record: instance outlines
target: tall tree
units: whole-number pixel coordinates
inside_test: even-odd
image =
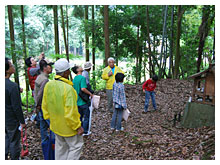
[[[85,42],[86,40],[85,45],[86,59],[86,61],[89,61],[89,36],[88,21],[88,5],[85,5]]]
[[[108,66],[108,61],[107,61],[110,56],[110,50],[109,35],[109,12],[108,5],[104,5],[104,28],[105,44],[105,66]]]
[[[214,34],[213,47],[213,53],[212,51],[213,55],[213,59],[211,60],[215,61],[215,26],[214,28]]]
[[[94,11],[95,6],[93,4],[92,7],[92,58],[93,68],[93,72],[95,69],[95,9]]]
[[[206,38],[207,38],[210,28],[214,19],[214,14],[212,13],[213,9],[212,8],[214,7],[206,5],[203,7],[202,14],[203,12],[202,20],[201,24],[199,28],[199,46],[198,53],[197,68],[197,72],[200,72],[200,67],[202,59],[203,50]]]
[[[67,31],[67,39],[66,37],[67,41],[66,41],[68,52],[68,57],[69,55],[69,22],[68,11],[68,7],[66,4],[66,21],[67,29],[66,27]]]
[[[171,22],[171,30],[170,45],[170,52],[169,50],[170,54],[169,63],[169,69],[168,76],[169,78],[173,77],[171,76],[173,72],[173,42],[174,32],[173,28],[174,20],[174,6],[172,6]]]
[[[166,37],[166,33],[167,21],[167,17],[168,5],[165,6],[164,16],[163,31],[162,42],[161,46],[160,63],[159,74],[159,78],[163,77],[162,76],[162,72],[163,70],[162,66],[162,62],[164,51],[163,53],[164,47],[164,38]]]
[[[138,6],[138,10],[137,13],[138,11],[137,15],[138,19],[137,17],[138,20],[137,25],[137,36],[136,51],[136,85],[138,82],[139,68],[139,43],[140,41],[139,40],[140,36],[139,38],[140,30],[140,12],[139,14],[140,10],[139,12],[140,6]]]
[[[66,51],[66,55],[68,62],[69,60],[69,53],[67,40],[66,35],[65,24],[64,17],[63,6],[61,5],[60,7],[61,11],[62,25],[63,30],[64,42]]]
[[[118,30],[116,30],[115,33],[115,53],[116,65],[118,65]],[[117,4],[115,7],[115,12],[116,18],[115,23],[115,27],[116,27],[120,26],[118,24],[118,15]]]
[[[10,35],[11,47],[11,51],[13,64],[14,64],[16,69],[14,79],[15,77],[15,82],[19,85],[17,86],[21,85],[19,83],[19,73],[17,64],[17,60],[15,50],[15,43],[14,30],[13,15],[12,6],[10,5],[8,5],[8,11],[9,27]]]
[[[55,54],[59,54],[59,35],[58,20],[58,12],[57,5],[54,5],[53,8],[54,22],[54,34],[55,48]]]
[[[149,15],[149,8],[150,7],[146,6],[146,15],[147,21],[146,19],[147,25],[147,37],[148,47],[149,61],[149,70],[150,76],[151,78],[154,73],[155,75],[154,66],[152,65],[152,61],[151,56],[152,56],[151,49],[151,41],[150,36],[150,32],[149,28],[150,30]]]
[[[177,34],[176,39],[176,50],[175,63],[174,74],[174,78],[178,78],[179,73],[180,59],[181,58],[180,53],[180,41],[181,31],[181,27],[182,17],[184,13],[184,10],[183,10],[181,5],[178,6],[178,10],[177,17],[178,15],[177,22],[177,32],[176,36]]]
[[[25,31],[24,16],[24,8],[22,4],[21,6],[21,14],[22,24],[22,28],[23,36],[22,34],[23,46],[23,50],[24,64],[25,64],[25,59],[27,58],[26,47],[26,40]],[[28,110],[28,98],[29,84],[27,72],[27,67],[28,66],[24,65],[25,75],[26,92],[26,110]]]

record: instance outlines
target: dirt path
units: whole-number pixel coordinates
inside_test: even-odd
[[[179,122],[174,128],[172,120],[174,114],[182,112],[189,97],[192,85],[190,82],[181,80],[161,80],[158,84],[156,98],[159,111],[142,114],[144,105],[144,93],[143,93],[140,85],[134,86],[130,85],[126,85],[126,94],[128,107],[131,112],[128,122],[123,121],[122,125],[125,129],[123,132],[117,133],[110,131],[110,123],[112,114],[107,111],[107,101],[105,92],[102,91],[97,94],[101,96],[101,102],[99,110],[93,110],[92,127],[91,129],[92,133],[89,137],[84,137],[84,143],[85,141],[83,152],[80,159],[85,160],[110,160],[112,159],[117,160],[121,159],[126,160],[147,160],[151,159],[158,160],[173,159],[177,160],[186,159],[215,159],[215,127],[206,127],[194,129],[179,128]],[[29,125],[29,134],[30,154],[27,159],[43,159],[41,150],[39,129],[35,129],[34,125]],[[149,110],[153,109],[150,102]]]

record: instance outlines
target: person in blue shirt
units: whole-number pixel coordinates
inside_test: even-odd
[[[113,103],[115,107],[115,109],[113,113],[111,124],[111,128],[112,130],[116,129],[116,131],[120,131],[123,130],[123,127],[121,127],[121,123],[122,117],[123,109],[127,109],[126,98],[123,82],[124,77],[125,77],[123,73],[117,73],[115,77],[116,81],[117,82],[113,84]]]

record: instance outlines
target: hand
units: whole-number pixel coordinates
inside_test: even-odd
[[[20,93],[24,92],[23,91],[23,88],[20,88]]]
[[[77,129],[77,133],[78,135],[82,135],[84,133],[84,129],[81,127]]]
[[[92,94],[90,94],[90,96],[92,99],[94,95]]]
[[[21,124],[22,129],[26,127],[26,124]]]
[[[145,92],[145,90],[143,89],[144,94]]]
[[[39,110],[41,109],[41,106],[37,106],[36,109]]]
[[[42,52],[39,57],[40,61],[41,60],[45,58],[45,56],[44,52]]]
[[[108,74],[109,77],[113,75],[112,71],[111,70]]]

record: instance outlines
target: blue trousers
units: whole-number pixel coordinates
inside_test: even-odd
[[[155,110],[157,109],[156,105],[155,96],[155,92],[153,91],[146,91],[145,94],[145,112],[149,111],[148,110],[149,102],[150,97],[151,97],[153,106]]]
[[[122,119],[123,109],[122,107],[118,108],[115,108],[114,112],[113,113],[111,124],[111,128],[118,130],[121,130],[121,123]]]
[[[50,121],[48,120],[44,120],[42,110],[40,110],[38,114],[40,122],[40,127],[41,139],[41,143],[49,139],[49,136],[48,129],[50,125]],[[55,134],[51,131],[52,135],[52,138],[55,138]]]
[[[89,104],[84,104],[86,105],[78,106],[78,110],[80,114],[80,120],[82,124],[83,130],[84,128],[84,133],[86,134],[88,133],[89,123],[90,112],[89,108]]]

